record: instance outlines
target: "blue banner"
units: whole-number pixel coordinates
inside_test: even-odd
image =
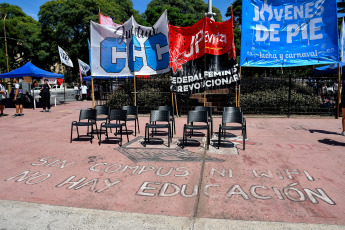
[[[336,0],[287,0],[283,1],[279,0],[242,0],[242,14],[241,57],[240,66],[267,67],[282,67],[324,64],[334,63],[339,61],[338,37],[338,28]]]

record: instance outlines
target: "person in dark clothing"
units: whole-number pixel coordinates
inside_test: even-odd
[[[45,79],[44,82],[44,84],[41,89],[41,93],[40,94],[42,99],[43,105],[43,110],[40,112],[51,112],[50,107],[50,92],[51,86],[49,84],[47,79]],[[46,109],[47,107],[47,111]]]

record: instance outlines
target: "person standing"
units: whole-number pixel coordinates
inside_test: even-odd
[[[78,85],[79,84],[75,84],[74,86],[75,98],[78,102],[80,95],[80,91]]]
[[[6,102],[7,97],[6,94],[6,90],[2,82],[2,79],[0,79],[0,117],[4,116],[4,109]]]
[[[340,107],[342,110],[342,130],[343,130],[341,134],[341,135],[345,136],[345,81],[343,81],[341,89],[341,100]]]
[[[81,87],[82,100],[86,100],[87,94],[87,87],[85,81]]]
[[[44,84],[41,89],[41,94],[40,94],[42,98],[43,106],[43,110],[40,112],[51,112],[50,107],[50,91],[51,87],[48,82],[48,79],[45,79],[44,82]],[[47,107],[47,111],[46,109]]]
[[[22,84],[18,82],[17,78],[15,78],[14,77],[13,82],[15,85],[14,99],[16,108],[16,113],[12,116],[14,117],[23,116],[23,95]]]

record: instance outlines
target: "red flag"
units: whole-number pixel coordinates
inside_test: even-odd
[[[169,24],[169,29],[170,65],[173,69],[174,73],[178,69],[182,69],[181,65],[189,61],[194,60],[203,56],[206,54],[217,55],[221,55],[227,53],[229,54],[229,59],[236,57],[233,32],[233,23],[232,18],[224,22],[216,22],[207,17],[206,17],[189,27],[178,27]]]
[[[99,8],[99,24],[108,26],[117,27],[121,25],[118,24],[113,22],[112,18],[108,16],[103,15],[100,10],[100,6]]]

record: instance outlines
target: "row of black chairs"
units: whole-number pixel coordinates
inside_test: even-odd
[[[77,130],[78,138],[80,137],[78,129],[79,126],[87,126],[87,136],[90,136],[90,142],[92,143],[94,130],[92,125],[96,125],[96,131],[99,141],[99,145],[101,142],[101,134],[104,132],[108,141],[108,133],[108,129],[116,128],[116,136],[117,134],[117,129],[120,129],[120,146],[122,143],[123,127],[125,127],[127,136],[127,140],[129,142],[127,126],[127,121],[135,121],[135,128],[134,132],[136,137],[136,129],[138,125],[138,134],[140,131],[138,117],[138,110],[136,106],[125,106],[121,109],[111,109],[107,106],[103,105],[104,106],[96,106],[95,109],[81,110],[80,112],[79,121],[73,121],[71,127],[71,137],[70,142],[72,142],[73,127],[76,126]],[[184,125],[183,134],[182,147],[184,147],[188,136],[192,137],[194,130],[207,130],[207,141],[206,148],[209,149],[210,139],[210,135],[213,136],[213,127],[212,108],[210,107],[197,106],[194,111],[189,111],[188,113],[187,124]],[[170,148],[171,139],[176,130],[174,115],[174,110],[172,106],[161,106],[156,110],[151,111],[150,116],[150,123],[147,123],[145,127],[145,136],[144,143],[149,142],[150,135],[153,136],[157,129],[168,129],[168,145]],[[246,126],[246,122],[240,107],[225,107],[222,116],[222,122],[219,126],[218,143],[218,147],[220,146],[221,136],[225,138],[227,130],[241,130],[243,138],[243,148],[245,151],[245,140],[247,137]],[[97,121],[105,121],[101,125],[99,132],[97,126]],[[226,124],[235,123],[240,124],[240,126],[230,125]],[[164,122],[158,124],[156,122]],[[171,121],[173,125],[169,125]],[[89,127],[91,127],[91,131],[90,133]],[[113,121],[117,123],[112,123]]]
[[[123,106],[122,109],[111,109],[105,105],[95,106],[95,109],[91,109],[81,110],[79,116],[79,121],[73,121],[71,125],[71,132],[70,143],[73,139],[73,127],[75,126],[77,131],[78,139],[80,138],[78,127],[87,127],[87,132],[86,136],[90,136],[90,141],[92,144],[93,135],[95,131],[92,126],[96,126],[96,130],[97,136],[99,140],[99,145],[101,142],[101,134],[105,133],[108,140],[109,138],[108,133],[108,129],[116,128],[116,136],[119,128],[121,137],[120,140],[120,146],[122,143],[123,127],[126,127],[127,141],[129,141],[128,134],[127,125],[127,121],[135,121],[135,127],[134,134],[136,137],[136,129],[138,126],[138,133],[140,133],[139,123],[138,118],[138,111],[136,106]],[[103,121],[99,130],[97,126],[97,121]]]
[[[187,122],[184,126],[183,132],[182,147],[184,147],[187,141],[187,136],[192,136],[194,131],[199,130],[206,130],[207,134],[206,135],[207,140],[206,145],[206,149],[208,149],[210,144],[210,138],[213,134],[213,127],[212,108],[210,107],[197,106],[194,110],[188,112]],[[218,148],[219,148],[222,135],[225,140],[226,135],[226,131],[233,130],[241,130],[243,138],[243,150],[245,150],[245,140],[247,137],[246,126],[246,122],[242,111],[240,107],[225,107],[223,113],[222,118],[222,122],[219,127],[218,142]],[[153,110],[150,114],[150,122],[146,124],[145,129],[145,136],[144,143],[149,142],[150,134],[153,138],[155,132],[152,130],[163,129],[168,129],[168,145],[170,148],[170,143],[173,136],[171,129],[170,121],[175,121],[168,118],[171,116],[171,110],[161,111],[163,110]],[[235,126],[234,123],[240,124]],[[164,122],[159,124],[156,122]],[[151,134],[149,133],[151,128]]]

